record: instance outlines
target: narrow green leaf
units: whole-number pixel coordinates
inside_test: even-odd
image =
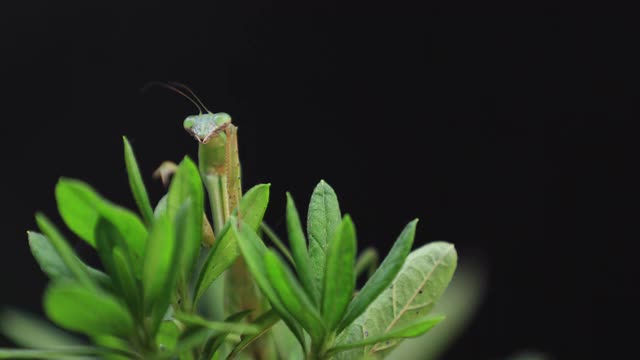
[[[337,340],[337,346],[345,345],[362,341],[369,337],[382,337],[423,319],[427,316],[450,282],[457,264],[457,256],[453,245],[445,242],[435,242],[426,245],[412,252],[407,258],[403,266],[392,283],[352,324],[347,327]],[[401,340],[397,339],[383,344],[379,343],[356,350],[342,352],[336,355],[337,360],[359,359],[363,356],[379,359],[384,357],[399,344]]]
[[[205,327],[209,329],[227,333],[244,334],[248,334],[252,335],[258,333],[259,329],[257,326],[250,324],[238,322],[229,322],[211,321],[194,314],[182,313],[175,313],[173,317],[185,323]]]
[[[182,256],[180,268],[184,274],[185,278],[189,277],[194,267],[200,249],[202,238],[204,203],[204,192],[198,168],[194,162],[186,156],[179,165],[171,183],[168,194],[167,209],[170,220],[175,221],[176,233],[176,242],[181,248]],[[176,217],[179,209],[189,199],[191,200],[190,205],[187,209],[184,217],[179,220]]]
[[[52,280],[66,278],[75,280],[75,276],[67,266],[62,258],[58,253],[49,239],[40,233],[28,231],[28,238],[29,244],[32,254],[38,263],[43,272]],[[74,254],[74,257],[81,263],[89,277],[96,283],[106,288],[111,288],[111,280],[107,275],[100,271],[87,265]]]
[[[230,332],[221,332],[209,339],[202,352],[202,359],[209,360],[215,358],[216,354],[218,350],[223,344]],[[245,310],[228,316],[225,320],[225,322],[239,322],[243,320],[252,310]],[[259,330],[258,334],[242,337],[245,339],[252,338],[256,338],[260,336],[263,331],[264,326],[256,321],[260,319],[260,316],[253,324],[253,326],[257,326]]]
[[[291,253],[284,243],[280,238],[273,230],[270,226],[263,221],[260,226],[260,229],[267,239],[269,239],[282,254],[291,265],[295,267],[295,262],[293,258]]]
[[[75,346],[64,348],[47,350],[15,349],[6,349],[0,348],[0,359],[42,359],[49,360],[56,359],[83,358],[86,356],[95,356],[113,354],[123,354],[119,351],[89,346]],[[133,359],[141,358],[138,356],[130,352],[123,353]]]
[[[256,232],[259,228],[265,213],[269,200],[270,188],[270,184],[260,184],[253,187],[246,192],[242,198],[238,207],[239,209],[236,214],[236,217],[249,226]]]
[[[125,163],[130,186],[133,196],[145,222],[148,225],[152,224],[153,220],[153,212],[146,188],[142,179],[142,176],[132,148],[127,138],[123,136]]]
[[[99,218],[103,217],[116,226],[121,234],[126,234],[126,240],[136,261],[142,258],[147,231],[144,225],[136,215],[130,211],[104,199],[88,185],[80,181],[71,179],[61,178],[56,186],[56,197],[60,214],[69,228],[81,238],[96,248],[95,234],[94,230]]]
[[[143,261],[142,280],[144,297],[144,309],[151,309],[158,299],[164,292],[164,287],[167,286],[167,282],[173,261],[174,253],[176,247],[173,228],[171,223],[166,215],[156,219],[150,231],[146,246],[145,255]]]
[[[321,289],[324,283],[324,279],[326,260],[326,249],[327,245],[332,238],[336,228],[341,223],[341,214],[336,193],[323,179],[315,188],[310,201],[308,212],[307,225],[307,229],[309,240],[309,249],[310,263],[316,288]]]
[[[212,248],[209,252],[199,276],[196,287],[196,291],[195,302],[197,302],[206,291],[211,284],[228,268],[232,265],[240,254],[237,243],[236,233],[232,231],[228,231],[229,227],[227,225],[221,232],[219,238],[214,244]]]
[[[366,346],[378,344],[378,349],[381,350],[386,346],[392,345],[391,340],[394,340],[408,338],[413,338],[424,334],[430,330],[443,320],[446,318],[442,314],[421,319],[398,329],[396,329],[380,336],[371,336],[359,341],[339,345],[328,350],[327,356],[331,356],[343,351]]]
[[[58,328],[53,325],[48,321],[35,315],[15,309],[5,309],[0,312],[0,333],[17,345],[24,348],[47,349],[54,349],[85,344],[83,340],[74,336],[69,333]]]
[[[358,294],[349,305],[346,313],[338,328],[339,332],[349,325],[366,310],[367,306],[373,302],[392,282],[402,267],[412,247],[415,235],[416,227],[418,220],[416,219],[406,225],[391,249],[389,253],[380,266],[365,284]]]
[[[325,279],[323,288],[322,307],[322,314],[329,330],[333,330],[337,326],[352,298],[355,287],[355,276],[354,267],[357,250],[355,229],[352,220],[347,214],[338,229],[335,231],[334,238],[328,245],[326,271]]]
[[[156,206],[154,210],[154,217],[156,218],[160,216],[165,213],[166,213],[167,209],[168,194],[165,194],[159,201]]]
[[[134,270],[134,262],[132,258],[126,241],[118,229],[110,222],[104,218],[99,218],[95,231],[96,245],[100,258],[105,268],[113,280],[116,290],[128,300],[130,306],[137,310],[137,296],[131,292],[133,287],[137,291],[136,277],[139,277],[140,263]],[[117,248],[122,257],[117,264],[114,258],[114,252]]]
[[[133,315],[141,314],[142,307],[141,300],[141,291],[138,283],[136,279],[129,259],[121,248],[116,247],[113,250],[112,258],[115,271],[115,275],[120,292],[127,303]]]
[[[45,294],[44,301],[45,312],[51,320],[66,329],[81,332],[88,335],[112,335],[125,338],[132,334],[134,327],[132,318],[124,306],[115,298],[111,295],[102,291],[89,289],[75,283],[63,282],[56,282],[49,286]]]
[[[160,325],[172,301],[175,299],[176,289],[180,280],[181,272],[178,270],[184,258],[182,253],[184,249],[179,242],[179,236],[188,222],[188,217],[192,214],[193,208],[191,199],[187,199],[177,211],[175,225],[171,225],[168,220],[168,214],[161,215],[156,221],[169,223],[169,229],[164,229],[172,232],[168,236],[173,239],[173,244],[170,251],[171,261],[169,265],[166,269],[166,274],[163,285],[158,289],[159,291],[154,299],[152,304],[148,303],[148,307],[144,311],[151,316],[152,322],[151,332],[156,331]],[[161,225],[158,231],[162,231],[163,225]],[[152,272],[146,275],[152,277]],[[166,237],[161,241],[167,241]],[[158,220],[164,218],[166,220]],[[185,296],[185,294],[180,295]]]
[[[233,359],[251,344],[257,340],[269,331],[280,319],[276,311],[270,310],[260,316],[255,320],[253,324],[258,327],[259,331],[255,334],[250,336],[243,336],[241,342],[237,344],[230,354],[228,355],[227,360]]]
[[[65,278],[73,279],[74,275],[64,263],[62,259],[48,239],[39,233],[35,232],[28,232],[29,245],[32,253],[44,273],[48,275],[50,279]]]
[[[94,345],[98,346],[102,348],[109,349],[114,352],[111,354],[106,354],[99,359],[104,360],[129,360],[133,358],[142,358],[142,356],[136,353],[131,353],[132,349],[133,350],[130,344],[129,339],[124,339],[109,335],[103,335],[99,336],[93,336],[91,340],[93,341]],[[89,359],[84,360],[97,360],[94,358]]]
[[[309,333],[315,342],[320,342],[325,333],[324,325],[320,314],[295,277],[286,267],[278,257],[272,250],[267,250],[264,254],[264,259],[265,267],[269,280],[279,299],[288,311]]]
[[[260,238],[251,227],[243,223],[239,224],[233,216],[230,220],[231,224],[231,231],[236,232],[236,236],[240,250],[251,274],[256,282],[258,286],[269,301],[272,307],[289,327],[300,343],[303,348],[305,348],[305,340],[303,332],[299,325],[286,309],[273,288],[265,272],[264,255],[268,250]]]
[[[77,281],[87,287],[95,287],[95,285],[89,276],[86,270],[67,242],[48,218],[44,214],[36,214],[36,221],[40,229],[48,238],[65,265],[74,276]]]
[[[295,262],[296,270],[304,288],[315,303],[319,305],[320,299],[320,292],[315,283],[312,270],[305,237],[299,215],[293,199],[291,195],[287,192],[287,200],[286,215],[288,235],[293,257]]]
[[[269,336],[273,341],[276,353],[278,354],[280,359],[305,359],[307,350],[299,346],[298,342],[284,322],[278,322],[269,330]]]

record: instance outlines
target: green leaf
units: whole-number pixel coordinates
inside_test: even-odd
[[[93,336],[91,340],[93,341],[94,345],[107,349],[113,352],[100,357],[101,360],[129,360],[133,358],[141,358],[142,356],[136,353],[131,353],[131,347],[129,339],[123,339],[108,335],[103,335],[99,336]],[[85,359],[88,360],[95,360],[95,358]]]
[[[259,228],[265,213],[268,204],[270,191],[270,184],[260,184],[253,187],[246,192],[242,198],[238,207],[239,209],[236,215],[237,218],[244,223],[248,225],[256,232]]]
[[[233,264],[240,253],[237,244],[237,239],[234,233],[228,230],[230,225],[226,224],[219,233],[218,238],[209,252],[198,277],[195,301],[197,302],[206,291],[211,284],[228,268]],[[269,184],[262,184],[255,186],[246,193],[241,200],[239,206],[239,212],[243,222],[251,227],[256,231],[261,223],[265,213],[269,198]]]
[[[221,347],[229,334],[229,332],[221,332],[209,339],[207,343],[204,347],[201,358],[206,360],[213,359],[217,350]],[[245,310],[228,316],[225,320],[225,322],[239,322],[243,320],[252,310]],[[258,327],[259,331],[257,334],[243,337],[242,343],[246,339],[259,337],[263,332],[264,325],[257,322],[260,318],[258,318],[252,325]]]
[[[91,245],[96,248],[95,234],[94,230],[99,218],[103,217],[113,224],[122,234],[126,234],[126,240],[136,261],[142,258],[147,231],[144,225],[136,215],[130,211],[106,200],[93,190],[89,185],[77,180],[61,178],[56,187],[56,197],[60,214],[67,225],[72,231]]]
[[[153,221],[153,212],[146,188],[143,181],[133,150],[127,138],[123,136],[125,163],[131,190],[137,205],[144,220],[147,225],[151,225]]]
[[[217,240],[207,255],[204,265],[200,271],[196,288],[196,294],[195,301],[199,300],[213,282],[228,268],[232,265],[240,254],[237,243],[238,241],[233,232],[227,231],[230,229],[226,223],[220,232]],[[261,184],[253,187],[244,195],[240,201],[239,210],[240,215],[244,223],[252,227],[256,231],[260,225],[269,201],[269,184]]]
[[[328,350],[327,355],[330,356],[335,355],[336,353],[352,349],[380,343],[382,345],[378,345],[378,349],[381,350],[385,346],[392,345],[391,340],[394,340],[408,338],[413,338],[424,334],[430,330],[443,320],[445,319],[445,316],[437,315],[418,320],[401,328],[396,329],[380,336],[370,337],[364,339],[360,341],[353,342],[340,345]]]
[[[277,322],[271,329],[268,336],[272,339],[275,346],[275,350],[281,359],[305,359],[306,350],[301,347],[289,329],[284,322]]]
[[[272,250],[267,250],[264,254],[264,259],[265,267],[269,280],[279,299],[286,309],[309,333],[314,341],[314,342],[320,342],[325,333],[325,331],[321,316],[313,303],[295,277],[286,267],[278,257]]]
[[[236,236],[240,250],[250,272],[259,288],[269,301],[272,307],[284,321],[296,337],[304,349],[305,347],[305,339],[302,330],[294,318],[288,312],[273,288],[265,272],[264,255],[267,249],[262,241],[252,228],[243,223],[238,224],[237,220],[232,216],[230,220],[231,226],[231,231],[236,232]]]
[[[260,229],[265,237],[271,241],[275,246],[291,265],[295,266],[295,262],[290,251],[284,243],[276,233],[272,230],[270,226],[263,221],[260,225]]]
[[[145,255],[143,261],[142,280],[144,297],[144,309],[151,309],[161,295],[165,293],[164,289],[167,284],[167,280],[171,271],[171,266],[174,260],[174,253],[176,246],[173,228],[167,216],[162,216],[156,219],[150,231],[146,246]]]
[[[402,268],[390,286],[367,308],[365,312],[343,331],[337,340],[338,346],[362,341],[369,337],[377,337],[388,336],[391,332],[423,319],[427,316],[450,282],[457,264],[457,255],[453,245],[445,242],[433,242],[414,251],[407,258]],[[391,340],[388,345],[379,343],[356,350],[346,351],[337,355],[336,359],[358,359],[364,356],[376,358],[384,358],[401,340]]]
[[[400,360],[411,358],[413,353],[420,353],[424,360],[434,360],[442,358],[444,353],[454,344],[473,321],[473,318],[486,295],[487,275],[486,265],[476,259],[471,259],[471,263],[463,262],[458,264],[453,278],[447,289],[432,310],[438,313],[447,314],[447,319],[427,334],[416,338],[403,341],[386,359]]]
[[[352,220],[347,214],[338,229],[335,231],[334,238],[328,245],[326,271],[325,280],[323,288],[322,307],[322,314],[330,331],[336,328],[352,298],[355,287],[355,274],[354,267],[357,250],[355,229]]]
[[[180,280],[181,272],[176,270],[180,268],[181,261],[184,259],[183,254],[184,248],[180,246],[179,237],[188,221],[188,217],[192,214],[193,208],[191,199],[189,199],[177,210],[175,227],[169,226],[168,230],[172,232],[170,236],[173,240],[173,246],[171,246],[171,262],[166,270],[167,272],[165,276],[163,286],[161,286],[152,304],[144,310],[151,315],[152,323],[152,331],[157,330],[157,326],[159,326],[171,303],[175,298],[175,291]],[[168,222],[168,213],[155,220],[158,222]],[[162,231],[163,226],[161,225],[158,231]],[[153,273],[146,275],[152,277]],[[185,296],[185,294],[179,294],[178,296]],[[167,241],[166,236],[162,241]],[[166,220],[158,220],[164,218]]]
[[[95,285],[89,276],[85,268],[66,241],[56,228],[45,215],[40,213],[36,215],[36,221],[40,229],[48,238],[64,264],[74,276],[77,281],[87,287],[94,287]]]
[[[240,254],[237,243],[236,232],[229,231],[229,226],[225,226],[221,232],[219,238],[214,244],[212,248],[209,252],[199,276],[196,287],[196,294],[195,301],[197,302],[215,280],[228,268],[232,265]]]
[[[43,272],[52,280],[64,278],[75,279],[74,275],[58,253],[49,239],[40,233],[28,231],[28,239],[30,248],[33,255]],[[85,271],[92,281],[101,285],[108,289],[111,285],[111,281],[107,275],[100,271],[87,265],[83,262],[74,254],[73,255],[81,264]]]
[[[307,244],[297,209],[291,195],[287,192],[287,200],[286,215],[288,235],[297,273],[304,287],[308,294],[317,305],[320,301],[320,291],[315,285],[310,259],[307,249]]]
[[[15,309],[7,309],[0,311],[0,333],[4,335],[14,343],[20,347],[41,349],[53,349],[79,345],[83,344],[82,340],[56,327],[49,322],[33,314],[28,313]]]
[[[338,328],[339,332],[352,323],[356,318],[362,314],[365,310],[392,282],[402,267],[412,247],[415,235],[416,227],[418,220],[416,219],[406,225],[391,249],[389,253],[380,266],[369,279],[350,304],[345,315]]]
[[[159,201],[156,206],[154,210],[154,217],[156,218],[160,216],[165,213],[166,213],[167,209],[168,194],[165,194]]]
[[[179,165],[171,183],[168,194],[167,208],[169,219],[175,222],[176,234],[176,242],[181,248],[182,255],[180,267],[186,279],[189,277],[194,267],[199,252],[202,239],[204,204],[204,192],[198,168],[194,162],[186,156]],[[189,199],[191,200],[190,205],[186,208],[186,212],[180,220],[176,218],[179,209]]]
[[[245,334],[253,335],[258,333],[259,329],[257,326],[249,324],[237,322],[229,322],[211,321],[194,314],[182,313],[175,313],[173,317],[183,322],[188,324],[201,326],[210,329],[226,333]]]
[[[43,359],[50,360],[54,359],[85,358],[85,356],[94,356],[120,353],[119,351],[89,346],[75,346],[73,347],[69,347],[57,349],[44,350],[16,349],[6,349],[0,348],[0,359]],[[124,353],[132,358],[140,358],[129,352]]]
[[[172,353],[174,350],[181,332],[173,321],[163,321],[160,325],[156,335],[156,342],[161,353]]]
[[[64,263],[62,259],[48,239],[39,233],[29,231],[28,234],[29,243],[32,254],[40,266],[42,271],[52,279],[63,278],[68,278],[73,279],[74,275]]]
[[[341,223],[341,214],[337,197],[333,189],[323,180],[315,188],[310,201],[308,212],[307,225],[307,229],[309,240],[309,249],[310,263],[316,288],[321,289],[324,283],[324,279],[326,260],[326,248],[336,228]]]
[[[88,335],[112,335],[126,338],[133,333],[134,326],[132,318],[124,306],[110,294],[97,290],[92,290],[75,283],[65,282],[56,282],[49,286],[45,294],[44,301],[45,312],[51,320],[66,329],[81,332]]]
[[[230,354],[228,355],[227,360],[233,359],[241,352],[258,339],[268,332],[280,319],[276,311],[270,310],[260,316],[255,320],[253,324],[258,327],[259,331],[255,334],[250,336],[243,336],[241,342],[237,344]]]
[[[105,268],[110,275],[118,292],[126,298],[134,308],[138,308],[137,303],[137,296],[133,294],[131,288],[136,288],[135,279],[140,270],[140,264],[134,269],[134,262],[130,255],[129,249],[125,239],[118,229],[110,222],[104,218],[99,218],[95,231],[96,245],[100,258]],[[114,251],[118,249],[122,258],[120,263],[116,263],[114,259]],[[129,295],[134,297],[128,299]]]
[[[129,259],[121,248],[117,247],[113,249],[112,259],[115,271],[115,277],[118,279],[117,282],[119,290],[123,297],[127,302],[133,314],[141,314],[142,309],[141,298],[141,289],[136,279]]]

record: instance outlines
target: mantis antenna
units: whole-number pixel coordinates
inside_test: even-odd
[[[179,87],[184,89],[188,91],[199,103],[207,112],[212,113],[204,104],[195,93],[194,91],[193,91],[187,86],[183,84],[175,82],[169,82],[172,86]]]
[[[200,114],[202,114],[202,110],[199,104],[186,94],[185,93],[174,86],[160,82],[149,82],[148,84],[143,87],[142,92],[146,91],[149,87],[154,86],[160,86],[166,88],[175,92],[181,95],[191,101],[197,108]],[[191,92],[194,96],[193,92]],[[200,101],[199,98],[198,101]]]

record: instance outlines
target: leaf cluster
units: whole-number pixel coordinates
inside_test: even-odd
[[[287,193],[286,216],[288,247],[262,222],[269,199],[269,184],[256,185],[244,195],[234,213],[217,235],[212,247],[205,239],[208,222],[205,210],[205,191],[197,165],[186,156],[178,166],[165,196],[153,208],[129,141],[124,138],[125,163],[132,194],[139,209],[136,213],[107,200],[89,185],[79,180],[63,178],[56,185],[55,192],[59,213],[66,226],[72,233],[95,249],[102,264],[102,270],[89,266],[75,253],[61,230],[44,213],[35,215],[39,231],[28,231],[29,245],[34,257],[51,281],[44,294],[44,309],[49,319],[62,328],[83,335],[91,340],[92,345],[42,326],[37,327],[59,341],[59,346],[39,346],[24,335],[14,334],[13,338],[33,348],[29,350],[0,349],[0,359],[34,358],[45,359],[98,357],[108,359],[205,359],[234,358],[260,337],[274,329],[281,319],[296,340],[301,354],[311,359],[329,359],[382,358],[403,339],[424,334],[445,318],[429,314],[430,310],[446,288],[456,267],[457,255],[452,245],[444,242],[431,243],[412,252],[417,220],[406,225],[379,267],[372,267],[365,285],[357,291],[355,281],[370,260],[377,260],[376,254],[366,249],[358,259],[356,228],[349,215],[342,215],[335,191],[323,180],[316,186],[309,203],[305,229],[292,196]],[[250,309],[216,319],[207,318],[200,310],[210,288],[241,255],[269,306],[269,310],[249,318]],[[263,231],[273,240],[279,250],[267,246],[261,236]]]

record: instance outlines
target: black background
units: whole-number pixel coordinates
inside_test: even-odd
[[[617,227],[605,228],[604,216],[621,211],[606,204],[612,195],[611,178],[628,175],[626,164],[632,135],[611,124],[636,118],[637,78],[634,31],[621,22],[563,15],[553,9],[532,9],[519,16],[476,16],[452,16],[435,7],[429,9],[380,6],[373,14],[343,4],[301,5],[280,2],[220,1],[201,6],[183,3],[146,5],[30,3],[4,10],[0,16],[2,94],[0,128],[2,231],[0,256],[1,304],[39,312],[45,280],[29,253],[24,230],[34,229],[33,212],[41,210],[59,222],[52,190],[60,175],[84,179],[109,198],[133,209],[123,164],[121,135],[129,136],[146,176],[163,160],[196,155],[196,143],[181,129],[183,117],[196,111],[188,101],[160,88],[139,92],[148,81],[176,80],[192,86],[213,111],[230,112],[239,128],[245,187],[267,181],[273,185],[268,220],[282,233],[285,191],[291,191],[300,205],[305,204],[316,182],[324,178],[338,191],[342,209],[354,218],[362,248],[373,244],[385,254],[404,225],[414,217],[420,217],[417,244],[440,239],[455,242],[462,262],[483,258],[489,274],[487,297],[473,322],[445,359],[498,359],[528,347],[562,358],[600,358],[599,340],[613,329],[613,320],[627,315],[611,305],[630,298],[636,273],[621,246],[630,238]],[[95,264],[94,252],[67,232],[79,254]],[[145,177],[154,202],[162,195],[162,185]],[[623,279],[615,285],[607,285],[611,279]]]

